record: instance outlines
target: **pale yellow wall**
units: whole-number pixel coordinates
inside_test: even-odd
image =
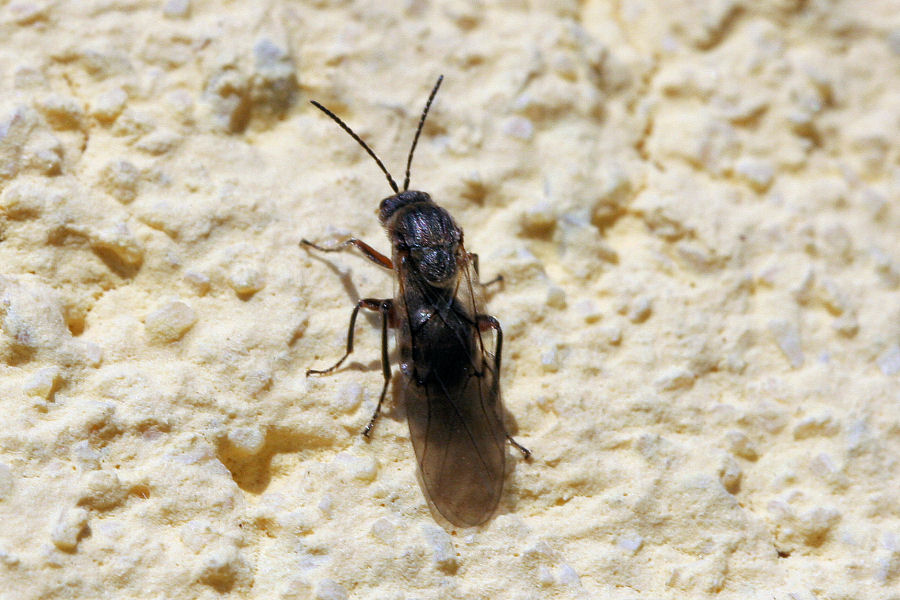
[[[223,2],[189,0],[68,2],[11,0],[0,9],[0,598],[616,598],[899,598],[900,560],[900,4],[896,1],[409,1]],[[301,237],[326,242],[352,233],[387,252],[374,210],[390,189],[370,158],[307,100],[321,100],[371,143],[398,180],[426,93],[441,72],[446,76],[419,144],[411,182],[454,214],[487,279],[501,272],[506,282],[489,294],[489,310],[505,327],[503,395],[517,438],[535,453],[529,463],[513,452],[501,507],[492,521],[474,530],[445,529],[432,517],[418,484],[402,406],[390,401],[369,443],[360,436],[381,387],[378,319],[360,318],[355,356],[331,377],[307,379],[304,371],[339,358],[353,301],[393,294],[391,276],[352,254],[313,256],[298,246]]]

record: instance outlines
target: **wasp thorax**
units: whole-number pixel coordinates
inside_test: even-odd
[[[452,284],[456,279],[458,269],[457,260],[462,233],[447,211],[433,203],[428,195],[421,192],[405,192],[382,201],[382,215],[387,214],[386,224],[396,252],[400,253],[404,260],[410,261],[409,272],[420,276],[433,286],[442,286]]]
[[[421,275],[432,285],[439,286],[454,282],[456,278],[457,268],[454,247],[439,247],[437,248],[411,248],[409,256],[417,272]]]

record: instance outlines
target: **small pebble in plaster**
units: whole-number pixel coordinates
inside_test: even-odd
[[[194,310],[187,304],[181,301],[175,300],[167,303],[155,311],[147,315],[145,319],[145,329],[149,337],[154,341],[164,343],[178,341],[197,322],[197,316]]]
[[[88,511],[83,508],[69,508],[62,511],[51,533],[51,539],[54,545],[61,550],[68,552],[74,551],[82,534],[87,527],[89,515]]]

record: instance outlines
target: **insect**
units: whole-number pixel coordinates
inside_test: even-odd
[[[355,324],[360,308],[381,313],[381,357],[384,382],[376,409],[362,434],[370,435],[379,415],[392,374],[388,354],[388,328],[396,330],[400,372],[404,378],[403,395],[411,438],[426,495],[440,514],[455,526],[473,526],[483,523],[494,513],[500,498],[506,466],[506,439],[528,459],[531,453],[512,438],[503,425],[499,383],[502,346],[502,328],[497,320],[482,310],[477,255],[467,252],[463,243],[463,232],[447,211],[436,204],[426,192],[409,190],[410,170],[414,152],[432,102],[444,78],[440,76],[428,97],[409,152],[402,192],[376,153],[342,120],[318,102],[311,102],[347,132],[375,161],[395,193],[381,201],[378,215],[393,247],[390,259],[359,239],[351,238],[327,248],[302,239],[303,246],[326,252],[355,248],[367,259],[395,273],[398,289],[395,299],[359,299],[351,314],[345,354],[331,368],[307,370],[307,375],[325,375],[337,369],[352,352]],[[492,349],[487,348],[492,331],[496,340]]]

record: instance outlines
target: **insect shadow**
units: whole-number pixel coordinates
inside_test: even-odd
[[[443,79],[441,75],[429,95],[409,151],[402,191],[375,152],[342,120],[316,101],[311,102],[344,130],[373,158],[395,193],[379,202],[379,219],[391,243],[391,257],[385,256],[363,241],[352,237],[327,247],[303,239],[300,245],[323,253],[355,249],[371,262],[394,273],[398,291],[392,299],[361,298],[351,312],[345,353],[332,367],[308,370],[307,375],[326,375],[339,368],[353,351],[356,320],[361,309],[378,313],[381,321],[381,360],[384,381],[377,406],[362,434],[368,437],[376,424],[392,375],[388,349],[388,329],[395,330],[401,383],[399,388],[417,461],[419,477],[430,506],[453,525],[463,527],[479,525],[489,519],[499,504],[506,468],[507,440],[528,459],[532,453],[512,438],[504,424],[499,382],[503,336],[498,320],[483,310],[478,256],[465,250],[463,231],[445,209],[437,205],[427,193],[409,189],[411,163],[428,112]]]

